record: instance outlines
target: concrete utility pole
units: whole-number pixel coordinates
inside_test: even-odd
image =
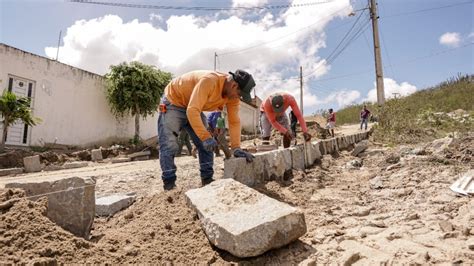
[[[59,50],[61,39],[62,30],[60,30],[59,35],[57,49],[56,61],[58,61],[59,51]]]
[[[377,7],[376,0],[370,0],[370,12],[372,21],[373,35],[374,48],[375,62],[376,77],[377,95],[377,101],[378,105],[383,105],[385,101],[384,88],[383,77],[382,60],[381,56],[379,36],[378,27],[378,22]]]
[[[216,71],[216,66],[217,58],[217,54],[215,51],[214,58],[214,71]]]
[[[300,66],[300,107],[301,113],[303,116],[303,79],[302,66]]]

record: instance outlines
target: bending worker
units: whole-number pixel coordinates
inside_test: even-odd
[[[176,168],[174,159],[178,146],[177,139],[180,131],[183,127],[189,134],[192,140],[198,149],[199,157],[201,182],[203,186],[213,182],[213,152],[218,144],[211,134],[206,130],[204,111],[222,110],[225,106],[227,107],[231,146],[233,150],[234,157],[244,157],[250,163],[253,159],[253,155],[240,149],[240,120],[239,116],[240,98],[247,102],[251,101],[251,91],[255,85],[253,77],[248,73],[242,70],[238,70],[234,73],[225,74],[213,71],[193,71],[174,79],[167,85],[159,107],[158,129],[160,162],[162,173],[163,186],[165,190],[170,190],[176,187]]]
[[[260,108],[261,113],[260,116],[260,123],[262,135],[262,139],[267,141],[270,140],[272,127],[278,130],[283,136],[283,144],[284,148],[288,148],[290,146],[293,135],[291,131],[287,115],[284,113],[290,105],[292,110],[297,119],[302,129],[305,141],[311,140],[311,135],[307,131],[306,123],[296,102],[293,96],[287,93],[279,92],[269,96],[262,104]]]

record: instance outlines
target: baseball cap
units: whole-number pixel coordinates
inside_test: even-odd
[[[273,95],[271,99],[273,111],[276,113],[280,113],[283,112],[284,104],[284,99],[282,95],[278,94],[274,95]]]
[[[247,72],[243,70],[238,69],[234,72],[236,73],[229,72],[230,75],[232,75],[233,79],[238,83],[240,91],[240,97],[241,95],[243,101],[249,103],[251,102],[251,92],[255,85],[256,85],[252,75]]]

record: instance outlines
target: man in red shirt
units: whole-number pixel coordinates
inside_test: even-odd
[[[289,148],[293,135],[291,131],[288,118],[285,112],[289,106],[292,110],[297,118],[302,129],[305,141],[309,141],[312,137],[308,132],[305,121],[297,104],[293,96],[287,93],[280,92],[271,95],[263,102],[260,108],[261,113],[260,116],[260,124],[262,136],[262,139],[267,141],[270,139],[272,127],[278,130],[283,136],[283,144],[284,148]]]
[[[335,135],[334,130],[336,122],[336,115],[332,108],[329,109],[329,114],[327,120],[327,127],[329,130],[331,136],[334,137]]]

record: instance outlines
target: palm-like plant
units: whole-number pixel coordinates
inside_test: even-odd
[[[5,147],[6,133],[7,135],[8,128],[19,120],[29,126],[33,126],[40,122],[40,118],[33,117],[30,106],[30,99],[25,97],[18,97],[13,93],[5,90],[0,98],[0,117],[2,118],[3,132],[2,138],[0,144],[0,152],[3,152]]]

